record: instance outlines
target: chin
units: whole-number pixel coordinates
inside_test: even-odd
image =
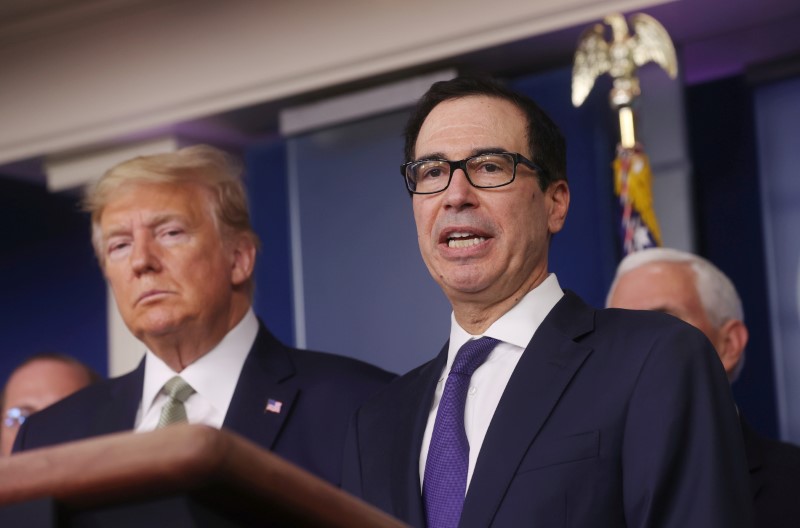
[[[465,273],[463,269],[461,272],[453,273],[441,277],[439,281],[440,285],[445,292],[449,296],[451,292],[454,294],[474,294],[485,290],[495,282],[496,278],[487,276],[484,274],[473,271]]]
[[[171,334],[177,330],[180,325],[177,319],[173,317],[163,315],[156,317],[148,317],[144,320],[140,321],[136,327],[136,331],[132,331],[136,337],[143,341],[148,337],[158,337]]]

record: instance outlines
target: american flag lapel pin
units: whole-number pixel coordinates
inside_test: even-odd
[[[264,412],[269,412],[271,413],[280,414],[282,408],[283,402],[276,400],[272,399],[268,399]]]

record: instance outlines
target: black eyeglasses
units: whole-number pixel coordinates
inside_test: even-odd
[[[439,159],[426,159],[404,163],[400,168],[409,191],[415,194],[433,194],[444,191],[449,185],[456,169],[462,169],[471,185],[483,189],[501,187],[512,183],[515,179],[517,164],[522,164],[543,175],[543,169],[530,160],[518,153],[500,152],[493,152],[471,156],[462,160],[454,161]]]

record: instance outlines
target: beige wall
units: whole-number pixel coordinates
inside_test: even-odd
[[[0,164],[31,157],[87,147],[142,133],[178,122],[414,66],[469,51],[596,20],[611,11],[625,11],[659,3],[664,0],[495,0],[488,4],[483,0],[304,0],[280,1],[229,0],[129,0],[114,2],[119,8],[89,9],[81,16],[40,18],[23,26],[6,27],[0,35],[0,105],[4,120],[0,132]],[[75,3],[87,6],[102,4],[85,0]]]

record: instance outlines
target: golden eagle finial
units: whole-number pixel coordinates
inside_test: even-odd
[[[639,83],[635,73],[637,68],[651,61],[657,62],[673,79],[677,74],[677,62],[675,50],[669,35],[661,24],[649,15],[639,13],[632,15],[629,19],[634,34],[629,34],[628,25],[622,14],[613,14],[605,17],[604,21],[611,29],[612,39],[609,43],[605,39],[605,27],[601,24],[596,24],[584,31],[579,40],[574,60],[572,83],[572,102],[575,107],[580,106],[585,100],[592,88],[596,78],[605,73],[609,73],[614,80],[614,87],[611,94],[611,102],[614,107],[628,106],[639,94]]]

